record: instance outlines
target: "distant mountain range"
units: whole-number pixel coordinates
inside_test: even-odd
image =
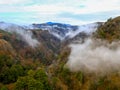
[[[80,33],[83,32],[87,34],[90,34],[96,30],[98,26],[102,24],[103,23],[100,23],[96,22],[98,23],[93,23],[85,25],[82,25],[78,26],[80,25],[76,25],[64,24],[60,23],[46,22],[48,23],[37,24],[33,24],[29,26],[31,30],[32,29],[38,29],[47,30],[52,34],[61,40],[64,40],[66,38],[73,38]]]
[[[77,25],[73,25],[67,24],[58,23],[50,22],[39,24],[33,24],[26,26],[22,26],[10,23],[0,22],[0,29],[5,30],[11,32],[11,31],[14,32],[20,32],[21,30],[27,32],[25,31],[32,30],[45,30],[49,31],[49,33],[53,35],[57,38],[61,40],[65,40],[67,37],[67,39],[70,38],[70,39],[75,37],[76,36],[80,33],[83,32],[87,34],[90,34],[96,30],[98,26],[102,24],[103,23],[98,22],[84,25],[79,25],[81,26]]]

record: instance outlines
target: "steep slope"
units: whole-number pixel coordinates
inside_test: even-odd
[[[120,17],[116,17],[116,18],[111,19],[113,18],[111,18],[107,20],[104,24],[99,27],[97,31],[94,35],[95,37],[100,38],[105,40],[109,40],[107,41],[111,42],[115,40],[120,40]]]
[[[47,50],[47,48],[50,49],[52,50],[50,51],[53,51],[56,55],[59,51],[60,45],[61,44],[60,40],[53,35],[51,34],[46,30],[32,30],[33,35],[36,39],[37,38],[38,41],[42,43],[40,44],[46,47]]]
[[[18,37],[22,38],[23,42],[24,41],[29,45],[33,47],[38,46],[36,45],[40,43],[36,40],[36,39],[32,37],[32,34],[30,30],[29,31],[25,28],[22,26],[21,26],[14,24],[10,23],[0,22],[0,29],[1,29],[10,33],[14,33],[17,34]]]
[[[13,48],[13,47],[10,45],[11,44],[6,41],[2,39],[0,39],[0,54],[4,54],[8,55],[15,56],[15,52]]]
[[[55,37],[52,35],[47,31],[37,30],[39,31],[35,30],[31,31],[32,35],[33,33],[32,37],[35,38],[36,38],[37,41],[41,43],[39,44],[35,47],[30,46],[25,40],[22,39],[25,39],[18,34],[9,32],[8,32],[5,30],[6,31],[0,30],[0,37],[1,39],[6,41],[11,44],[12,47],[14,47],[14,50],[11,50],[11,52],[15,50],[16,51],[18,56],[22,57],[24,59],[37,60],[44,64],[47,64],[45,65],[52,63],[51,59],[52,60],[54,60],[56,56],[59,52],[60,44],[60,40]],[[34,44],[33,41],[32,44]],[[29,42],[31,42],[30,40]]]

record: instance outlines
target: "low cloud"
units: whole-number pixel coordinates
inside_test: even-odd
[[[72,44],[70,45],[71,49],[71,54],[70,54],[68,62],[67,61],[66,66],[72,71],[82,71],[86,73],[95,73],[104,74],[109,73],[115,71],[120,71],[120,45],[119,47],[120,43],[120,42],[114,42],[110,44],[109,44],[105,41],[89,39],[86,39],[84,43]]]
[[[13,31],[15,32],[21,36],[22,37],[22,41],[23,40],[29,45],[33,47],[35,47],[40,44],[37,40],[38,39],[32,38],[33,35],[31,31],[18,30],[17,31]]]
[[[23,40],[24,41],[29,45],[33,47],[35,47],[39,44],[40,44],[37,39],[33,38],[33,35],[31,31],[29,30],[27,30],[21,26],[14,24],[1,22],[0,25],[0,29],[1,29],[8,32],[13,33],[19,34],[18,35],[19,39]],[[20,37],[19,38],[19,36],[20,36]]]

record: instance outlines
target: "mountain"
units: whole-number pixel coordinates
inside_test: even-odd
[[[0,29],[5,30],[10,32],[14,32],[22,30],[25,30],[25,28],[19,25],[11,23],[1,22],[0,23]]]
[[[98,23],[93,23],[85,25],[79,25],[81,26],[76,25],[64,24],[60,23],[46,22],[48,23],[38,24],[34,24],[30,25],[30,29],[37,29],[48,30],[51,34],[55,36],[59,39],[61,40],[65,40],[67,38],[68,39],[69,38],[73,38],[77,35],[82,32],[85,32],[86,34],[90,34],[96,30],[99,25],[101,25],[101,23],[96,22]]]
[[[107,41],[111,42],[115,40],[119,40],[120,38],[120,15],[119,17],[113,18],[108,19],[105,23],[100,26],[94,35],[95,37],[100,38],[105,40],[109,40]]]
[[[37,47],[39,46],[45,48],[45,49],[41,51],[43,51],[46,56],[47,50],[51,52],[56,54],[60,53],[61,49],[69,44],[73,41],[75,41],[81,38],[83,39],[91,35],[97,28],[99,26],[103,23],[99,22],[98,22],[85,25],[76,26],[68,24],[57,23],[49,22],[41,24],[34,24],[27,26],[22,26],[14,24],[2,22],[0,22],[0,29],[5,31],[11,33],[12,37],[13,35],[14,37],[15,38],[11,37],[8,33],[7,37],[5,34],[4,39],[7,39],[5,40],[10,41],[11,44],[15,43],[14,47],[17,49],[21,48],[22,49],[21,47],[25,48],[29,46],[32,47]],[[16,41],[17,39],[17,43]],[[12,38],[14,39],[11,39]],[[22,45],[23,43],[23,46]]]
[[[25,33],[30,33],[30,30],[40,30],[38,29],[42,30],[46,30],[50,32],[49,33],[53,35],[57,38],[63,41],[63,40],[68,39],[74,38],[76,36],[80,33],[83,32],[87,34],[90,34],[96,30],[98,26],[99,26],[103,23],[99,22],[94,23],[83,25],[79,25],[81,26],[75,25],[66,24],[58,23],[50,22],[39,24],[34,24],[27,26],[22,26],[10,23],[0,22],[0,29],[5,30],[9,32],[15,32],[21,34],[19,35],[23,35]]]
[[[30,30],[18,25],[14,24],[7,23],[3,22],[1,22],[0,25],[0,39],[2,39],[9,43],[13,48],[14,46],[14,49],[10,51],[17,51],[18,55],[18,56],[23,57],[26,59],[31,59],[31,58],[35,60],[39,60],[40,61],[41,59],[41,63],[48,64],[52,63],[52,61],[50,60],[52,60],[59,54],[60,50],[60,40],[55,37],[55,36],[51,34],[46,30],[43,30],[45,31],[38,29],[40,30]]]
[[[50,61],[52,60],[59,56],[60,53],[64,51],[63,48],[64,48],[67,52],[68,54],[69,50],[70,49],[66,50],[65,48],[67,48],[67,44],[68,45],[73,41],[75,41],[80,38],[84,39],[85,38],[92,34],[92,32],[94,32],[101,23],[95,23],[79,26],[73,26],[73,25],[57,23],[49,22],[41,24],[33,24],[29,26],[22,26],[14,24],[2,22],[0,22],[0,31],[3,35],[0,37],[5,40],[9,43],[14,47],[15,51],[20,50],[18,51],[19,55],[19,56],[24,57],[28,59],[28,58],[39,59],[43,60],[42,63],[47,64],[53,63]]]
[[[10,55],[15,56],[15,52],[13,48],[10,43],[9,43],[3,39],[0,39],[0,54],[3,53],[1,54],[6,54]]]
[[[17,34],[18,39],[19,38],[22,38],[22,40],[28,42],[26,43],[33,47],[38,44],[40,43],[36,40],[37,39],[32,38],[32,32],[29,30],[28,30],[23,26],[18,25],[10,23],[0,22],[0,29],[8,32],[11,33]]]

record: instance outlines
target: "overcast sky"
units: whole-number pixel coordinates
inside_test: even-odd
[[[0,21],[10,22],[15,23],[21,23],[25,24],[36,23],[42,23],[52,21],[52,22],[56,22],[72,24],[79,24],[77,25],[83,24],[100,21],[105,21],[109,18],[111,17],[115,17],[120,15],[120,0],[0,0]]]

